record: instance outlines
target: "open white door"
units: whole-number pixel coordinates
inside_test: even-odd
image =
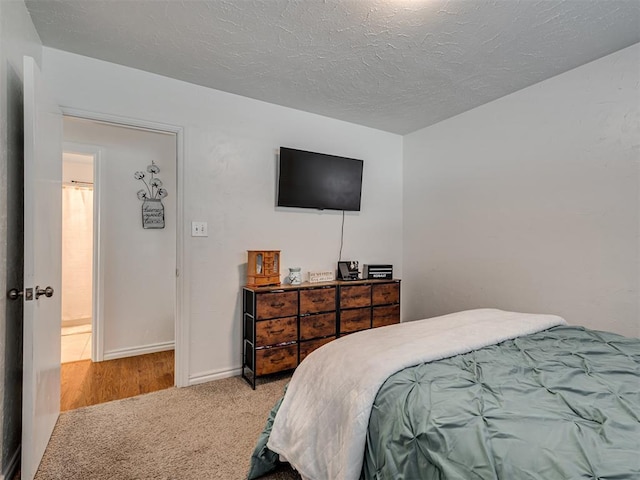
[[[62,166],[62,115],[57,105],[49,96],[45,90],[39,69],[32,58],[24,57],[24,292],[24,340],[22,450],[21,479],[33,480],[60,412],[60,353],[61,307],[60,293],[61,281],[61,188]]]

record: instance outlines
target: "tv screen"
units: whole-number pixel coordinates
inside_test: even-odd
[[[280,151],[277,202],[277,206],[354,211],[360,211],[363,161],[354,159],[281,147]]]

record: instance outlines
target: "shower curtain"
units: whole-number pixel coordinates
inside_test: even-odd
[[[88,187],[80,187],[63,185],[62,240],[63,245],[62,260],[62,319],[63,325],[78,325],[91,323],[92,311],[93,218],[93,189]]]

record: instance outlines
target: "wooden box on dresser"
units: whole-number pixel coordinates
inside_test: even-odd
[[[338,281],[314,284],[286,285],[275,287],[243,287],[243,358],[242,375],[255,390],[256,377],[293,369],[312,351],[340,336],[363,330],[400,322],[400,280],[359,280],[355,281]]]

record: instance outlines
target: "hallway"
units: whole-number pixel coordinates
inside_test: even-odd
[[[170,350],[161,352],[94,363],[89,360],[85,360],[62,364],[61,369],[61,411],[65,411],[96,404],[166,389],[174,386],[174,350]]]

